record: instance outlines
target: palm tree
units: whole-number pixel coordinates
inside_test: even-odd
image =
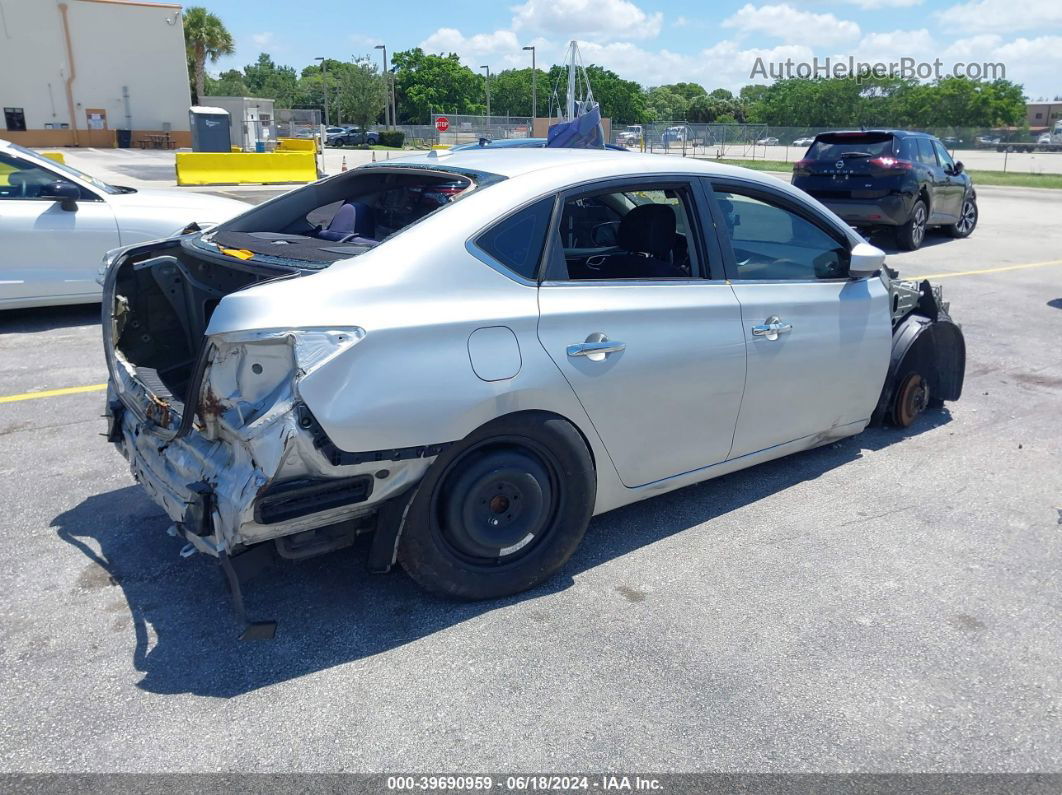
[[[231,54],[235,51],[232,37],[225,27],[220,18],[203,7],[195,6],[184,11],[183,16],[184,34],[189,62],[193,70],[195,85],[195,101],[199,102],[205,93],[205,66],[207,57],[214,63],[223,55]]]

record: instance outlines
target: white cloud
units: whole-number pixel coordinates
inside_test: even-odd
[[[255,47],[262,49],[268,48],[275,43],[275,34],[272,32],[262,32],[252,34],[251,39]]]
[[[820,14],[799,10],[787,4],[755,6],[750,3],[745,5],[722,23],[723,27],[732,28],[744,33],[758,33],[778,38],[788,43],[797,43],[809,45],[833,45],[857,41],[860,35],[859,25],[852,21],[839,19],[831,13]]]
[[[854,51],[850,51],[844,54],[854,56],[856,60],[871,63],[884,63],[897,62],[902,58],[912,58],[920,60],[930,58],[938,52],[938,46],[930,32],[925,28],[916,30],[896,30],[888,32],[869,33],[860,40]]]
[[[1050,29],[1058,29],[1062,24],[1062,3],[1057,0],[972,0],[968,2],[956,4],[934,14],[948,30],[972,33],[996,33]]]
[[[871,10],[885,8],[906,8],[923,4],[923,0],[842,0],[847,3],[864,9]]]
[[[514,30],[552,34],[567,38],[575,37],[595,40],[652,38],[658,35],[662,26],[663,16],[661,12],[649,14],[628,0],[528,0],[521,5],[513,7],[514,15],[512,25]]]

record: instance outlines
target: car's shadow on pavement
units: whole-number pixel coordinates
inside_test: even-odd
[[[7,333],[30,333],[100,324],[101,318],[100,303],[79,305],[7,310],[0,312],[0,335]]]
[[[60,537],[80,550],[91,561],[82,581],[122,589],[135,632],[134,666],[145,675],[137,686],[154,693],[232,697],[269,685],[395,649],[485,613],[564,590],[579,573],[737,509],[859,458],[864,449],[878,450],[951,421],[947,410],[932,410],[910,429],[872,428],[856,436],[615,510],[594,520],[575,555],[558,575],[534,590],[506,599],[472,603],[451,602],[422,592],[400,569],[387,576],[371,576],[366,570],[367,543],[297,564],[282,562],[244,587],[251,618],[278,620],[277,636],[271,641],[242,642],[221,569],[203,556],[183,561],[177,554],[184,542],[164,535],[169,521],[137,485],[90,497],[52,520]],[[113,619],[99,614],[101,628]]]

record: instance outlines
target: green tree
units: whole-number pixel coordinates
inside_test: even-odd
[[[394,52],[392,62],[395,69],[396,97],[399,120],[403,123],[427,123],[431,112],[443,112],[465,114],[483,113],[485,108],[485,95],[481,76],[462,64],[457,54],[439,55],[425,54],[420,47],[409,50]]]
[[[243,81],[249,96],[274,99],[278,107],[285,108],[293,107],[298,91],[298,77],[294,68],[275,64],[269,54],[261,53],[255,63],[246,66],[243,71]]]
[[[242,71],[235,69],[231,69],[224,72],[216,79],[206,75],[205,80],[205,96],[248,96],[249,92]]]
[[[611,119],[614,126],[645,121],[647,112],[646,97],[640,85],[636,82],[622,79],[617,73],[600,66],[592,64],[585,68],[594,98],[599,103],[603,117]],[[550,95],[555,95],[553,113],[558,116],[557,102],[561,103],[558,111],[563,115],[567,83],[567,65],[555,65],[548,71],[546,93],[540,81],[539,88],[539,114],[544,115],[548,112]]]
[[[374,63],[367,56],[355,63],[346,63],[338,71],[337,117],[351,120],[363,130],[375,122],[384,109],[387,99],[386,82]]]
[[[194,6],[184,10],[183,21],[186,51],[192,73],[195,101],[198,102],[200,97],[205,95],[205,66],[207,58],[214,64],[222,55],[232,54],[235,50],[232,37],[218,17],[202,6]]]
[[[651,89],[647,92],[646,99],[650,120],[661,122],[686,120],[690,103],[682,94],[676,92],[669,86],[658,86]]]

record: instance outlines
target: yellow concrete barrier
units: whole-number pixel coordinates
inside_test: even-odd
[[[316,160],[313,151],[299,152],[249,153],[235,153],[177,152],[176,157],[177,185],[263,184],[282,183],[307,183],[317,179]]]
[[[41,152],[41,155],[46,158],[60,163],[65,164],[65,158],[63,152]]]
[[[277,139],[277,151],[305,151],[316,152],[316,143],[315,139],[309,139],[281,137]]]

